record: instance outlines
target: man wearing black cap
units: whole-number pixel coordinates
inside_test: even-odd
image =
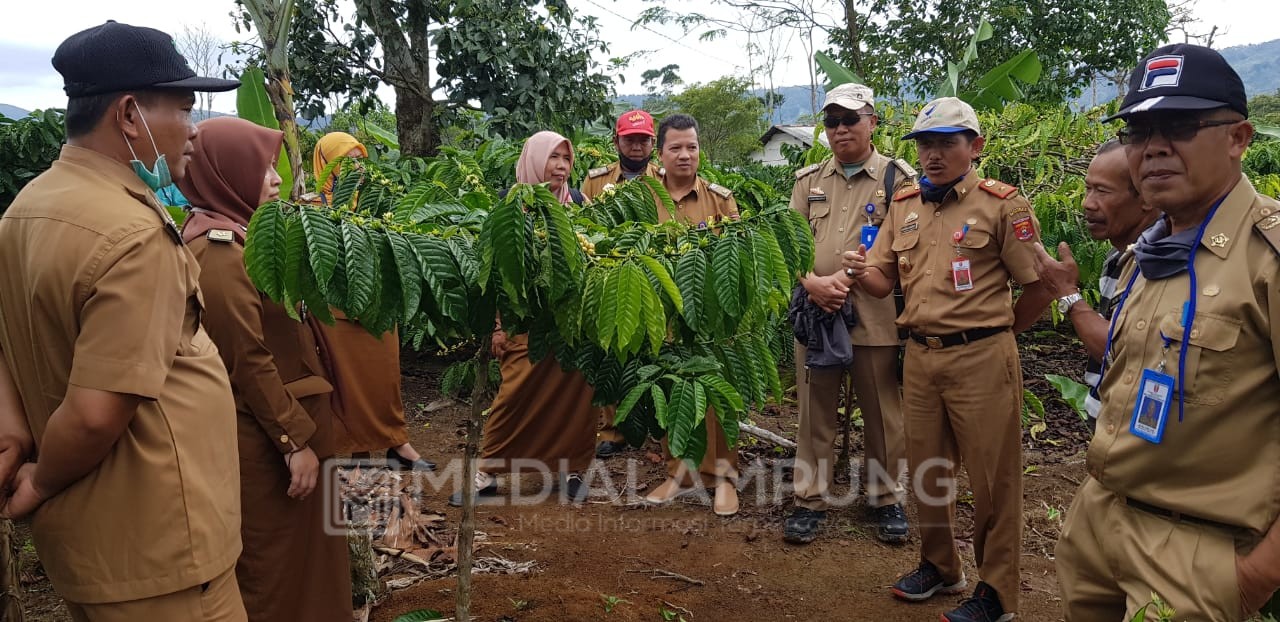
[[[1275,324],[1280,302],[1280,202],[1258,195],[1241,170],[1241,159],[1253,136],[1241,79],[1216,51],[1180,43],[1156,50],[1135,68],[1118,118],[1127,124],[1119,132],[1131,174],[1144,200],[1166,216],[1141,235],[1134,249],[1135,263],[1121,275],[1121,292],[1109,330],[1100,393],[1102,407],[1087,458],[1088,478],[1077,492],[1055,551],[1067,621],[1130,619],[1156,593],[1173,607],[1179,620],[1241,620],[1257,609],[1280,585],[1280,422],[1280,332]]]
[[[76,621],[169,620],[239,621],[246,617],[233,572],[241,547],[235,408],[225,369],[202,324],[197,264],[153,192],[183,177],[197,131],[190,117],[195,91],[226,91],[238,82],[196,77],[166,33],[110,22],[71,36],[58,47],[52,63],[66,81],[68,143],[50,169],[24,187],[0,223],[0,346],[34,438],[38,460],[20,467],[1,512],[10,519],[32,515],[32,534],[48,576]]]

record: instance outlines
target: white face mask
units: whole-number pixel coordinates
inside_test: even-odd
[[[160,153],[140,107],[135,103],[135,107],[146,131],[149,139],[157,156],[153,170],[148,169],[143,162],[139,160],[137,155],[127,137],[122,134],[133,158],[130,163],[136,175],[152,190],[157,191],[174,183],[164,154]]]

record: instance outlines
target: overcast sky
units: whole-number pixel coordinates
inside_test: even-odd
[[[226,41],[245,38],[235,32],[230,15],[235,3],[231,0],[38,0],[31,2],[6,2],[4,19],[0,23],[0,102],[29,109],[65,106],[61,79],[48,62],[56,46],[69,35],[109,19],[178,33],[186,25],[197,26],[203,23],[214,35]],[[648,50],[655,51],[634,62],[617,89],[619,93],[642,93],[639,75],[646,68],[678,64],[685,82],[704,82],[726,75],[746,75],[748,71],[744,37],[736,36],[713,42],[701,42],[696,34],[684,35],[676,26],[631,30],[632,11],[643,5],[635,0],[569,0],[574,10],[600,18],[602,38],[610,43],[610,57]],[[1256,43],[1280,37],[1275,27],[1275,0],[1200,0],[1196,12],[1207,23],[1220,25],[1216,47]],[[807,84],[806,52],[801,42],[788,35],[777,42],[781,50],[774,76],[776,86]],[[708,0],[669,0],[668,5],[704,12],[716,12]],[[226,94],[214,100],[214,110],[232,111],[235,98]],[[826,41],[817,41],[820,49]]]

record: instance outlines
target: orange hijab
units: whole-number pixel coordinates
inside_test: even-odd
[[[313,155],[313,175],[318,181],[326,168],[335,159],[345,156],[353,149],[358,149],[362,157],[368,157],[368,149],[353,136],[344,132],[330,132],[324,136],[317,142]],[[328,204],[332,198],[333,185],[336,175],[331,175],[324,185],[322,192]]]

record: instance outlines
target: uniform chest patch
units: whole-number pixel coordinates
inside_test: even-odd
[[[907,224],[900,228],[899,233],[901,234],[905,234],[917,231],[919,226],[918,222],[912,222]]]

